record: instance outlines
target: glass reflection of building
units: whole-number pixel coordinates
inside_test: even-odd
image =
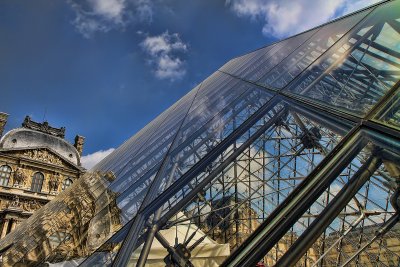
[[[19,263],[35,266],[40,262],[58,263],[67,261],[73,266],[146,266],[253,266],[262,264],[284,266],[398,265],[400,261],[398,223],[399,219],[400,105],[400,0],[384,2],[231,60],[117,149],[65,193],[47,205],[12,234],[0,241],[3,264],[7,266]],[[238,229],[247,229],[243,239],[237,238],[242,232]]]

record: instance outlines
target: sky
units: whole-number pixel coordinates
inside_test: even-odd
[[[116,148],[230,59],[375,3],[376,0],[193,0],[40,0],[33,1],[19,0],[1,0],[0,5],[0,110],[9,114],[6,131],[20,126],[26,114],[38,122],[47,121],[54,127],[66,127],[66,139],[72,143],[76,134],[86,136],[82,161],[85,167],[89,168]]]

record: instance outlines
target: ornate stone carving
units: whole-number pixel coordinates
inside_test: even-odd
[[[7,202],[6,207],[6,208],[13,209],[22,209],[23,211],[32,212],[36,211],[37,210],[42,206],[38,201],[34,200],[22,200],[16,195],[14,195],[12,199]]]
[[[9,200],[8,207],[9,208],[21,208],[22,204],[20,201],[18,196],[16,195],[14,195],[12,200],[10,202]]]
[[[23,202],[22,206],[23,210],[27,211],[28,212],[33,212],[39,209],[42,206],[35,200],[29,200],[31,201],[27,201]]]
[[[104,178],[105,178],[110,182],[114,181],[116,178],[115,174],[111,171],[107,171],[109,172],[105,173]]]
[[[54,174],[56,175],[51,175],[49,181],[48,180],[49,189],[50,193],[52,191],[58,191],[58,189],[60,182],[60,174]]]
[[[58,128],[52,127],[49,125],[47,121],[40,123],[32,121],[30,117],[28,116],[26,116],[23,123],[22,124],[23,127],[26,128],[42,132],[55,136],[62,138],[66,137],[65,136],[65,127]]]
[[[23,155],[24,156],[32,159],[37,160],[44,162],[50,163],[52,164],[63,165],[63,164],[62,160],[53,154],[48,152],[47,150],[42,150],[36,149],[34,150],[29,150],[24,152]]]
[[[37,210],[42,206],[38,201],[34,200],[22,200],[16,195],[14,195],[12,199],[13,200],[8,201],[6,207],[10,209],[22,209],[23,211],[32,212],[36,211]]]
[[[84,143],[84,139],[85,139],[83,136],[77,135],[76,134],[74,146],[77,150],[80,156],[81,154],[82,156],[83,147]]]
[[[17,185],[22,186],[24,185],[26,181],[26,177],[27,177],[24,172],[19,166],[14,173],[14,178],[13,185],[15,186]]]

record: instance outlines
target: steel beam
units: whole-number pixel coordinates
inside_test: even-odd
[[[243,134],[274,107],[277,101],[276,97],[270,100],[254,113],[234,131],[188,171],[177,181],[156,198],[153,200],[158,188],[157,186],[160,182],[159,180],[163,171],[160,169],[155,180],[149,190],[145,200],[142,203],[142,205],[126,238],[114,261],[113,266],[126,266],[126,265],[135,246],[136,241],[142,228],[144,227],[146,219],[159,208],[172,196],[201,172],[212,162],[226,149],[238,139]],[[166,157],[163,162],[167,162]],[[170,150],[172,149],[173,145],[172,143]],[[182,122],[183,125],[184,118]]]
[[[332,200],[320,214],[279,260],[275,266],[294,266],[296,263],[315,242],[325,230],[338,215],[365,183],[379,167],[382,163],[382,159],[375,152],[359,169],[348,182]]]
[[[224,262],[222,266],[253,266],[277,243],[318,198],[331,183],[351,161],[359,152],[364,146],[365,141],[362,137],[362,133],[358,130],[351,132],[349,136],[343,139],[330,154],[328,154],[325,158],[297,188],[289,195],[245,242]]]

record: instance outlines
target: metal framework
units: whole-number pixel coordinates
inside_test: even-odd
[[[4,266],[22,262],[36,267],[41,262],[68,262],[73,265],[88,266],[207,266],[254,266],[263,264],[267,266],[396,266],[400,264],[400,198],[400,0],[381,3],[308,31],[231,60],[125,143],[68,190],[9,236],[0,241],[0,250]],[[200,262],[196,257],[206,242],[229,246],[229,255],[219,258],[212,253]],[[154,263],[155,242],[165,250],[161,262]],[[66,248],[72,248],[75,253],[66,253]],[[166,234],[176,231],[174,237]]]

